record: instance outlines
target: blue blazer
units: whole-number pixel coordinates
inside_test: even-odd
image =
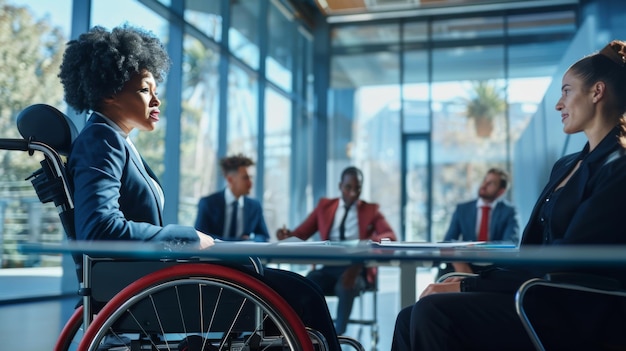
[[[143,160],[137,157],[128,144],[117,131],[107,124],[105,120],[96,114],[92,114],[85,126],[73,143],[68,158],[67,167],[69,179],[72,188],[75,207],[75,223],[77,240],[151,240],[193,242],[199,240],[195,228],[187,226],[163,224],[162,209],[154,182],[156,177]]]
[[[520,227],[519,220],[519,216],[515,207],[505,200],[498,202],[492,210],[489,228],[490,241],[501,241],[512,242],[518,244]],[[477,215],[478,217],[477,200],[467,202],[458,204],[454,213],[448,230],[443,241],[463,240],[464,241],[476,241]]]
[[[223,190],[200,199],[198,205],[198,210],[195,227],[199,231],[209,234],[215,238],[219,238],[223,240],[222,236],[225,224],[224,222],[226,207],[225,194]],[[244,234],[254,234],[254,241],[268,241],[269,237],[269,233],[263,215],[262,208],[260,202],[254,199],[244,196],[244,205],[243,209],[244,219]]]

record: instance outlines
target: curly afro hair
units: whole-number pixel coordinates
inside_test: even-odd
[[[169,57],[161,41],[150,32],[128,25],[124,25],[116,28],[109,32],[105,28],[97,26],[79,36],[78,39],[69,41],[60,68],[59,77],[64,88],[65,101],[79,113],[97,110],[103,99],[121,91],[126,82],[130,80],[133,75],[145,70],[150,71],[157,82],[163,81],[171,62]]]

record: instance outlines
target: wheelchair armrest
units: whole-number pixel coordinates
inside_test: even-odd
[[[544,279],[553,283],[572,284],[600,290],[614,291],[622,289],[621,283],[617,279],[609,277],[591,274],[567,272],[553,272],[545,275]]]
[[[461,278],[478,276],[479,275],[475,273],[455,272],[449,272],[451,273],[447,273],[438,278],[436,282],[439,283],[440,283],[451,277],[461,277]]]

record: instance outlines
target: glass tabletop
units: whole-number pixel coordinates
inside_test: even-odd
[[[340,243],[307,241],[302,243],[284,242],[259,243],[253,242],[218,242],[213,246],[206,249],[200,249],[192,245],[177,245],[149,242],[119,241],[75,241],[58,244],[27,243],[19,245],[19,250],[24,253],[59,253],[74,254],[81,253],[101,257],[118,257],[142,259],[209,259],[238,260],[248,257],[256,257],[267,263],[365,263],[369,265],[386,265],[404,262],[435,261],[455,261],[534,265],[579,265],[587,267],[594,265],[607,266],[626,266],[626,245],[596,246],[544,246],[517,248],[506,245],[485,245],[465,243],[454,245],[447,243],[409,243],[395,242],[391,245],[383,245],[367,241]]]

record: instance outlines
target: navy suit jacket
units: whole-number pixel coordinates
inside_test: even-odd
[[[226,206],[224,189],[200,199],[198,205],[198,210],[195,227],[199,231],[209,234],[215,238],[219,238],[225,240],[222,236],[224,231],[225,222],[224,224]],[[263,215],[262,208],[260,202],[254,199],[244,196],[244,205],[243,209],[244,221],[244,234],[249,235],[254,233],[254,241],[268,241],[269,237],[269,233]]]
[[[491,217],[489,223],[489,241],[510,241],[518,244],[520,227],[518,214],[516,208],[507,201],[503,200],[498,202],[492,210]],[[467,202],[458,204],[445,237],[444,241],[462,240],[465,241],[477,241],[476,232],[478,211],[477,204],[477,200]]]
[[[143,161],[131,149],[120,133],[107,124],[103,118],[96,114],[92,114],[86,125],[74,141],[68,158],[67,169],[75,206],[75,223],[77,240],[151,240],[193,242],[199,240],[195,230],[192,226],[170,225],[164,226],[158,192],[153,181],[156,177]]]

